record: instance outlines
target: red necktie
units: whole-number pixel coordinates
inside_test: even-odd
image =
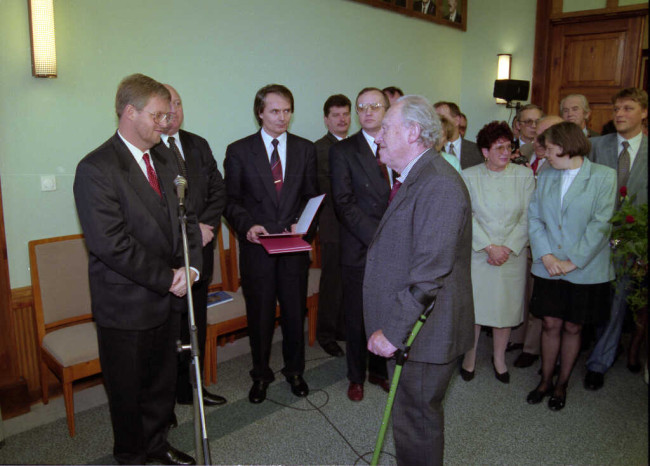
[[[388,204],[390,205],[391,202],[395,196],[397,192],[402,184],[399,180],[394,180],[394,183],[389,196]]]
[[[281,190],[283,185],[282,172],[282,167],[277,147],[279,143],[278,139],[273,139],[272,144],[274,147],[273,151],[271,155],[270,163],[275,186],[276,192],[279,198]]]
[[[146,166],[147,176],[149,183],[156,193],[162,198],[162,195],[157,175],[150,162],[150,158],[149,153],[145,153],[143,156],[144,161]]]
[[[381,162],[380,158],[380,154],[379,152],[380,148],[377,144],[376,156],[376,160],[378,165],[379,166],[383,176],[389,185],[390,188],[390,181],[388,172],[387,168],[385,164]]]
[[[539,162],[539,157],[536,157],[535,161],[531,164],[531,167],[534,173],[535,174],[536,174]]]

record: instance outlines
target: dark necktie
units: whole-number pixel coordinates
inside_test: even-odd
[[[378,165],[379,166],[383,176],[387,182],[390,188],[390,180],[387,168],[385,164],[381,162],[380,157],[380,149],[378,145],[377,144],[376,155],[376,161]]]
[[[272,152],[270,161],[272,174],[273,176],[276,192],[279,198],[283,183],[282,174],[282,167],[277,147],[279,143],[278,139],[273,139],[272,144],[274,147]]]
[[[175,138],[171,136],[168,138],[169,146],[176,156],[176,160],[179,172],[187,181],[187,173],[185,161],[182,156],[180,150],[175,142]]]
[[[402,184],[399,180],[395,179],[394,182],[393,186],[390,193],[388,202],[389,206],[397,192]]]
[[[145,153],[143,156],[146,168],[147,176],[149,183],[156,193],[162,198],[162,195],[157,175],[150,162],[150,158],[149,153]]]

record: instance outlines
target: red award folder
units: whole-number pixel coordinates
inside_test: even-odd
[[[288,232],[276,234],[260,235],[258,238],[262,245],[269,254],[277,254],[306,251],[310,251],[312,249],[310,244],[301,238],[306,234],[325,195],[323,194],[310,199],[304,209],[297,224],[295,233]]]

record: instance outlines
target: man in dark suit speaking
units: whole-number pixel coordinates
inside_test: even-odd
[[[165,84],[171,95],[170,107],[173,118],[165,133],[161,136],[163,144],[173,152],[180,172],[187,179],[187,201],[198,218],[203,250],[203,268],[200,274],[200,278],[193,287],[192,293],[195,318],[200,354],[201,374],[203,371],[207,318],[207,301],[208,287],[212,278],[214,257],[214,239],[221,226],[221,217],[226,201],[225,185],[207,141],[198,135],[180,129],[184,119],[184,114],[182,101],[178,93],[172,86]],[[187,350],[179,355],[176,401],[180,404],[187,405],[192,404],[193,398],[190,370],[191,354]],[[203,388],[203,403],[208,406],[221,405],[227,402],[225,398],[211,393]],[[181,317],[181,339],[184,345],[190,343],[190,334],[187,313]]]
[[[422,312],[436,298],[436,303],[431,315],[413,344],[397,390],[393,412],[393,429],[398,464],[419,465],[443,464],[444,422],[442,402],[458,357],[472,346],[474,318],[470,264],[472,237],[470,196],[460,176],[432,147],[442,132],[439,120],[429,102],[421,96],[404,96],[390,108],[383,121],[377,138],[382,161],[401,174],[392,188],[388,208],[381,219],[374,238],[368,249],[363,291],[364,315],[369,351],[389,359],[398,349],[402,350],[410,331]],[[395,361],[391,359],[388,364],[390,374],[394,373]]]
[[[168,423],[173,411],[176,374],[176,342],[179,335],[180,313],[185,307],[184,299],[187,289],[178,207],[173,181],[178,171],[172,155],[166,148],[154,149],[170,120],[170,94],[163,85],[142,74],[127,76],[120,84],[116,96],[116,110],[119,121],[118,130],[110,139],[82,159],[77,168],[74,184],[74,196],[89,255],[89,277],[93,316],[96,322],[101,365],[110,408],[114,437],[114,455],[119,464],[143,464],[147,461],[157,461],[166,464],[194,464],[194,459],[167,444]],[[200,234],[195,217],[189,215],[188,230],[193,282],[201,268]]]
[[[304,314],[306,307],[308,256],[307,252],[269,255],[261,245],[257,236],[262,234],[279,233],[292,228],[308,200],[318,194],[316,172],[316,152],[312,142],[287,132],[294,108],[294,101],[290,90],[281,85],[272,84],[259,89],[254,100],[254,114],[262,130],[228,145],[224,166],[228,204],[224,215],[238,234],[241,278],[246,307],[253,368],[250,373],[254,383],[248,395],[250,403],[260,403],[265,400],[267,387],[275,378],[269,365],[272,337],[274,332],[276,302],[280,304],[280,324],[283,336],[282,348],[284,361],[282,372],[290,386],[293,394],[302,397],[307,396],[309,389],[302,376],[305,363],[304,336]]]

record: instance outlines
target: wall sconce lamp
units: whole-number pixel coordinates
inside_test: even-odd
[[[497,80],[506,80],[510,79],[511,75],[511,68],[512,54],[498,54],[497,75]],[[505,100],[500,98],[496,98],[496,104],[505,104],[508,102]]]
[[[32,76],[42,78],[52,78],[57,77],[57,70],[55,40],[54,13],[53,12],[53,0],[27,0],[29,13],[32,68]]]

